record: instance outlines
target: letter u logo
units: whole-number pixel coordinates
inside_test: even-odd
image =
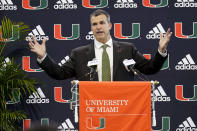
[[[108,0],[100,0],[100,4],[98,5],[92,5],[91,2],[93,0],[82,0],[82,3],[83,7],[88,8],[103,8],[108,6]]]
[[[160,4],[151,4],[151,1],[150,3],[151,0],[142,0],[143,7],[144,6],[150,8],[159,8],[164,7],[168,5],[168,0],[160,0]]]
[[[34,7],[30,5],[30,0],[23,0],[22,2],[22,6],[24,9],[33,10],[37,10],[44,9],[48,7],[48,0],[40,0],[40,6],[38,6]]]

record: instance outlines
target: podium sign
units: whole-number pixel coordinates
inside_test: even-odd
[[[79,131],[90,131],[94,130],[109,131],[151,131],[151,82],[88,82],[80,81],[79,84]]]

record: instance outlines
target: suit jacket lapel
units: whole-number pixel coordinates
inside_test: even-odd
[[[95,58],[95,54],[94,43],[92,42],[89,46],[87,51],[86,54],[87,58],[86,56],[87,59],[87,63],[89,61],[91,61]],[[98,75],[97,70],[93,77],[94,78],[93,81],[98,81]]]
[[[118,66],[119,62],[119,59],[121,51],[120,46],[117,41],[113,41],[113,80],[115,80],[115,78]]]

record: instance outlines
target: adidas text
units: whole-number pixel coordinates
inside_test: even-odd
[[[160,39],[160,34],[156,33],[158,34],[150,34],[146,35],[146,38],[149,39]]]
[[[43,99],[39,98],[40,99],[33,98],[35,99],[27,99],[26,102],[28,104],[43,103],[49,103],[49,99],[47,99],[41,98]]]
[[[187,127],[183,127],[185,128],[177,128],[176,131],[197,131],[197,128]]]
[[[170,97],[165,97],[159,96],[161,97],[154,97],[153,96],[152,101],[159,101],[157,102],[165,101],[169,101],[167,102],[171,101]]]
[[[86,40],[94,40],[94,35],[86,35]]]
[[[127,3],[125,4],[123,3],[119,4],[114,4],[114,8],[137,8],[137,4],[135,3]]]
[[[177,70],[197,70],[197,65],[184,64],[182,65],[176,65],[175,68]]]
[[[59,5],[54,5],[54,9],[77,9],[77,5],[75,4],[57,4]]]
[[[17,10],[17,6],[15,5],[0,5],[0,10]]]
[[[183,2],[179,3],[175,3],[174,6],[177,7],[197,7],[197,3],[192,3],[186,2]]]
[[[49,37],[47,36],[42,36],[39,35],[35,36],[35,37],[37,41],[42,41],[45,37],[47,41],[48,39],[49,41]],[[26,37],[26,41],[29,41],[29,39],[32,40],[32,38],[33,37],[30,36]]]

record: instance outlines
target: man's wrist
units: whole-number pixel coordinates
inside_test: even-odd
[[[47,55],[47,53],[45,53],[45,54],[41,59],[38,55],[37,59],[38,63],[40,63],[41,64],[46,57]]]
[[[159,48],[158,50],[159,54],[164,57],[168,56],[167,55],[167,50],[165,48],[165,51],[161,52]]]

